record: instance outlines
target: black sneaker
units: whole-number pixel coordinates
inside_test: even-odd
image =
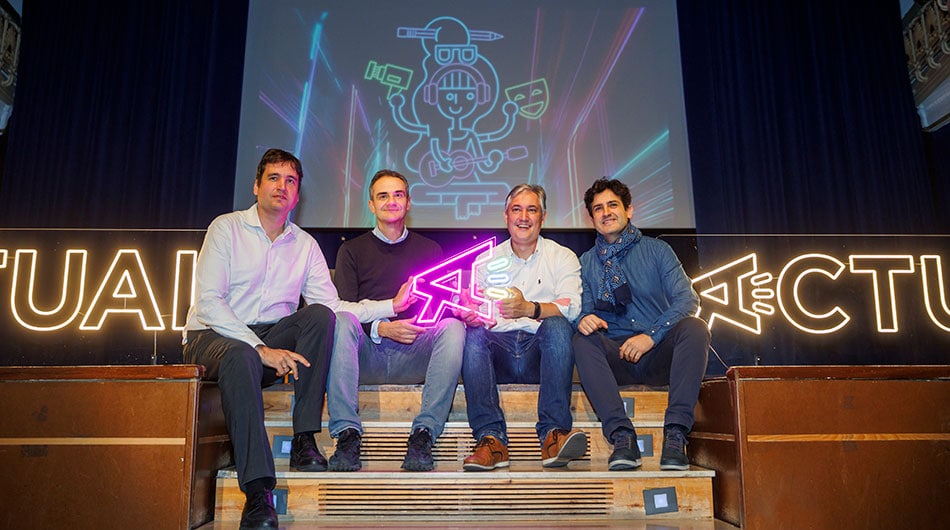
[[[660,464],[660,470],[677,470],[684,471],[689,469],[690,465],[685,452],[685,448],[687,444],[686,431],[682,428],[676,425],[671,425],[664,428],[664,440]]]
[[[329,467],[331,471],[359,471],[361,468],[361,435],[359,431],[349,427],[339,434],[336,445],[336,449],[329,461]]]
[[[434,464],[431,452],[433,441],[428,430],[424,428],[420,428],[411,434],[407,442],[408,448],[401,468],[408,471],[430,471],[434,469]]]
[[[614,449],[608,460],[608,470],[613,471],[617,471],[630,470],[638,468],[642,465],[641,455],[637,444],[635,432],[624,430],[612,433],[612,441]]]
[[[310,472],[317,472],[326,471],[327,467],[327,461],[317,447],[312,432],[294,434],[292,442],[290,458],[290,467],[299,471]]]
[[[252,495],[247,498],[241,515],[240,530],[251,530],[273,528],[278,528],[278,520],[276,511],[273,505],[272,491],[268,490],[262,490],[261,492]]]

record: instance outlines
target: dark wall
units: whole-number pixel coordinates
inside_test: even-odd
[[[698,232],[703,233],[946,233],[949,226],[937,224],[935,211],[946,203],[945,196],[934,196],[926,166],[922,135],[908,80],[898,2],[806,1],[769,1],[742,0],[727,2],[678,2],[685,93]]]

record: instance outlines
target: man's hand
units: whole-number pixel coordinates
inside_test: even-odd
[[[292,351],[283,349],[271,348],[261,345],[256,348],[261,358],[262,364],[276,370],[278,376],[282,377],[292,372],[294,380],[298,380],[298,362],[307,367],[311,367],[309,361],[304,357]]]
[[[380,337],[385,337],[397,342],[404,344],[412,344],[420,333],[424,333],[428,329],[413,324],[411,320],[405,319],[387,322],[385,321],[380,321],[377,329]]]
[[[585,336],[593,333],[600,329],[608,330],[608,323],[594,314],[587,314],[578,322],[578,331]]]
[[[651,350],[654,345],[653,339],[649,336],[645,334],[640,334],[627,339],[621,346],[619,352],[620,358],[633,363],[637,363],[645,354]]]
[[[412,303],[416,301],[417,297],[411,293],[411,287],[413,282],[413,278],[411,275],[406,282],[401,285],[396,295],[392,300],[394,314],[398,314],[409,308]]]
[[[508,319],[515,319],[523,317],[529,317],[533,315],[534,311],[534,304],[526,300],[522,292],[516,287],[508,287],[509,296],[496,302],[499,312],[502,316]]]
[[[464,289],[460,291],[458,304],[468,309],[466,310],[459,310],[455,308],[452,309],[454,316],[470,327],[483,327],[490,328],[495,326],[497,322],[493,320],[487,321],[480,316],[476,311],[481,305],[471,299],[468,289]]]

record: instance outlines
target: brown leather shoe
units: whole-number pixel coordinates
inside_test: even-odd
[[[554,429],[547,436],[542,445],[542,467],[563,467],[571,461],[583,457],[588,447],[588,440],[585,432],[577,430]]]
[[[509,456],[507,448],[502,442],[493,436],[487,435],[480,439],[472,455],[464,459],[463,468],[466,471],[486,471],[509,466]]]

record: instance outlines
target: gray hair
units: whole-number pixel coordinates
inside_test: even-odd
[[[513,187],[508,194],[505,201],[505,208],[506,212],[512,198],[524,192],[533,192],[538,196],[542,209],[543,214],[546,210],[546,193],[543,187],[539,185],[533,185],[526,183],[522,183]]]

